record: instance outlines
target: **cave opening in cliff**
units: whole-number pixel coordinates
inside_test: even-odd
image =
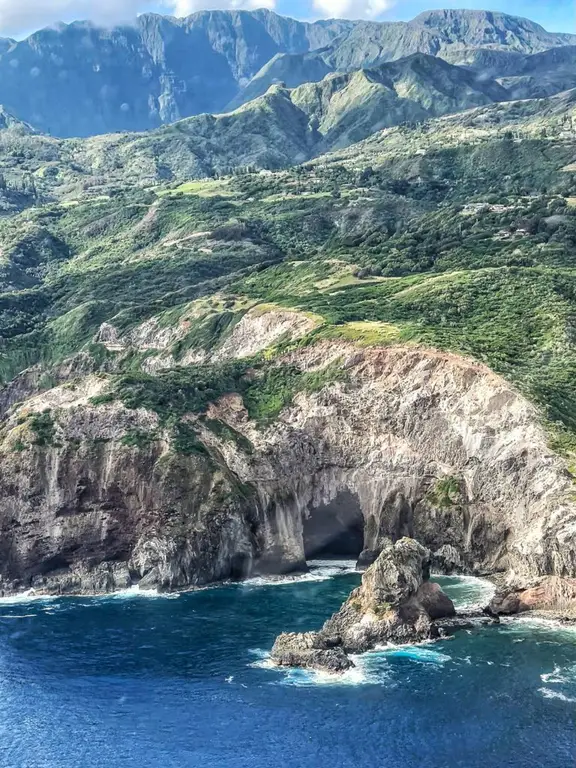
[[[306,560],[328,558],[358,558],[364,547],[364,520],[359,501],[356,495],[348,491],[343,491],[330,503],[309,509],[303,524],[304,548]]]

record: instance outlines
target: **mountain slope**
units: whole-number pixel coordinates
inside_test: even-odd
[[[544,52],[521,58],[503,72],[498,73],[499,81],[509,92],[514,99],[542,98],[576,87],[576,45],[552,49]]]
[[[441,34],[444,47],[461,45],[494,48],[504,48],[525,53],[534,53],[557,46],[576,43],[576,35],[547,32],[542,26],[527,19],[498,12],[448,9],[425,12],[416,17],[411,23]]]
[[[326,66],[333,72],[344,72],[371,67],[418,53],[439,56],[455,64],[468,64],[477,49],[481,48],[493,58],[529,54],[576,43],[576,36],[550,33],[540,26],[528,20],[500,13],[448,10],[422,14],[412,21],[392,23],[360,22],[332,42],[325,50],[286,57],[280,55],[256,75],[250,84],[234,99],[236,104],[262,94],[274,82],[279,79],[293,86],[308,81],[317,81]]]
[[[182,19],[144,13],[132,25],[106,29],[82,22],[42,30],[21,41],[0,40],[0,101],[14,115],[43,132],[62,137],[85,136],[115,132],[148,130],[198,113],[228,111],[265,93],[270,86],[282,81],[289,87],[322,80],[329,72],[350,72],[421,53],[443,57],[456,64],[467,63],[479,47],[495,54],[530,54],[576,43],[576,36],[553,34],[526,20],[502,14],[471,11],[439,11],[421,15],[411,22],[386,23],[337,20],[309,23],[296,21],[265,10],[251,11],[203,11]],[[531,95],[549,95],[549,89]]]
[[[383,128],[468,109],[506,99],[508,93],[496,82],[477,78],[470,70],[455,67],[435,57],[417,54],[411,57],[370,69],[341,75],[330,75],[317,84],[307,84],[291,90],[275,84],[262,96],[229,113],[193,116],[147,133],[112,134],[82,139],[60,140],[33,132],[23,124],[11,130],[0,130],[0,168],[10,186],[32,186],[41,196],[74,199],[81,193],[103,194],[128,183],[140,186],[205,177],[251,166],[273,170],[303,162],[327,150],[345,147]]]
[[[419,122],[427,118],[507,99],[507,92],[494,81],[481,81],[473,74],[450,65],[440,59],[422,54],[416,54],[405,59],[345,75],[331,75],[317,84],[304,85],[292,92],[292,101],[307,113],[313,125],[323,135],[321,149],[333,149],[354,143],[383,128],[407,122]]]
[[[323,46],[352,24],[345,21],[307,23],[299,22],[263,11],[205,11],[181,20],[149,13],[140,16],[133,26],[118,27],[110,30],[81,22],[42,30],[19,42],[9,41],[0,51],[0,102],[21,119],[32,123],[40,130],[58,136],[83,136],[118,131],[150,129],[192,114],[221,110],[235,94],[267,61],[280,52],[301,52]]]

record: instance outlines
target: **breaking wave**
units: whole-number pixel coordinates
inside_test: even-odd
[[[416,663],[442,665],[451,660],[451,656],[422,645],[389,645],[377,647],[374,651],[349,656],[356,666],[339,675],[321,671],[279,667],[272,662],[270,652],[260,649],[251,649],[249,653],[257,659],[248,665],[253,668],[272,670],[282,675],[280,684],[304,687],[323,685],[339,686],[346,685],[372,685],[392,682],[391,677],[391,668],[389,663],[390,659],[406,659]]]
[[[464,611],[471,611],[482,609],[488,605],[494,596],[496,589],[494,584],[488,580],[477,577],[464,575],[456,576],[433,576],[434,580],[438,581],[446,592],[452,599],[457,610]]]
[[[34,603],[53,603],[56,601],[75,600],[76,601],[80,598],[89,602],[79,604],[88,607],[95,601],[110,600],[122,600],[138,598],[152,598],[175,599],[180,597],[180,593],[166,593],[150,589],[141,589],[137,584],[124,590],[104,594],[82,595],[54,595],[38,594],[33,590],[29,590],[21,594],[10,596],[0,598],[0,608],[6,606],[6,607]]]
[[[547,688],[540,688],[539,691],[544,698],[551,699],[556,699],[560,700],[564,702],[572,703],[576,703],[576,698],[568,696],[559,691],[557,691]]]
[[[377,647],[377,652],[381,655],[387,658],[394,658],[407,659],[421,663],[430,663],[442,665],[449,661],[451,661],[452,657],[431,648],[424,645],[395,645],[381,646]]]
[[[97,596],[103,599],[110,599],[121,600],[137,598],[153,598],[176,599],[180,597],[180,593],[159,592],[158,590],[152,589],[141,589],[137,584],[127,589],[115,592],[109,595]]]
[[[258,658],[249,667],[276,671],[283,677],[272,684],[302,687],[308,687],[321,685],[328,686],[351,686],[380,684],[389,680],[389,672],[383,664],[379,654],[375,652],[359,655],[349,656],[356,666],[340,674],[333,674],[319,671],[294,668],[282,668],[275,665],[270,658],[270,653],[261,649],[253,649],[249,652]]]
[[[260,576],[247,579],[241,583],[245,586],[280,586],[291,585],[296,583],[315,582],[324,581],[339,576],[356,572],[356,560],[313,560],[308,562],[309,572],[297,574],[290,574],[282,576]]]
[[[35,602],[45,602],[59,599],[59,597],[54,595],[37,594],[34,590],[29,590],[17,595],[8,596],[4,597],[0,597],[0,607],[24,604]]]

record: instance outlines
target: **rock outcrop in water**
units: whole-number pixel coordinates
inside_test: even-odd
[[[275,421],[263,426],[251,421],[239,395],[229,394],[210,406],[205,420],[191,414],[186,419],[197,438],[182,452],[153,412],[95,400],[106,388],[106,377],[86,375],[37,395],[26,394],[33,381],[13,386],[0,432],[0,589],[11,592],[32,588],[52,592],[104,592],[136,583],[167,590],[262,572],[283,572],[304,568],[307,555],[314,557],[308,532],[313,519],[315,535],[324,528],[328,553],[331,540],[341,541],[352,523],[360,533],[360,548],[376,553],[404,536],[415,538],[432,552],[435,569],[478,573],[500,572],[525,580],[546,575],[576,576],[576,505],[572,497],[573,480],[563,459],[552,453],[537,410],[502,379],[482,365],[454,355],[416,347],[358,348],[352,344],[331,341],[303,347],[282,360],[310,374],[336,363],[344,374],[318,391],[300,392]],[[225,424],[226,430],[212,430],[214,424]]]
[[[456,613],[453,603],[443,592],[439,586],[428,581],[431,553],[414,540],[404,538],[385,548],[372,566],[364,573],[361,586],[354,590],[338,612],[329,619],[318,633],[282,634],[274,643],[271,659],[280,666],[296,666],[340,673],[353,665],[346,654],[363,653],[381,644],[422,642],[439,636],[439,629],[434,621],[454,617]]]

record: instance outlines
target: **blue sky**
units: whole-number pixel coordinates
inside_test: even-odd
[[[494,10],[499,10],[514,15],[524,16],[538,22],[551,31],[576,32],[576,2],[572,0],[491,0],[476,2],[441,0],[398,0],[390,11],[383,14],[380,18],[390,20],[409,20],[421,12],[433,8],[470,8]],[[276,9],[279,13],[304,18],[311,16],[310,3],[305,0],[279,0]]]

